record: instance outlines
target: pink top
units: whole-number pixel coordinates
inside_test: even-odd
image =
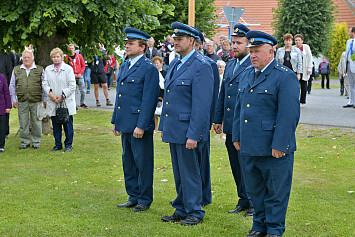
[[[59,70],[62,64],[62,61],[61,63],[56,65],[55,63],[54,65],[54,67],[58,73],[59,71]]]

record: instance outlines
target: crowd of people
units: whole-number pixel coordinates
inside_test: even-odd
[[[142,212],[149,209],[153,201],[154,152],[153,134],[160,131],[162,140],[169,145],[177,196],[170,203],[174,210],[173,214],[160,217],[163,222],[178,222],[182,225],[195,225],[203,222],[205,214],[203,207],[212,203],[210,169],[210,131],[212,127],[216,133],[224,138],[232,172],[237,187],[238,201],[236,207],[228,213],[242,213],[246,216],[253,216],[253,225],[247,237],[271,237],[282,236],[285,230],[285,221],[292,180],[294,153],[296,149],[295,131],[299,121],[300,109],[306,102],[306,94],[310,92],[310,85],[314,77],[314,67],[311,50],[301,34],[285,34],[283,38],[285,46],[275,50],[277,39],[262,31],[251,31],[244,25],[239,23],[234,26],[231,41],[225,36],[220,36],[220,45],[209,39],[198,29],[176,21],[170,26],[175,34],[166,37],[160,49],[155,48],[155,40],[149,34],[131,27],[125,28],[125,54],[121,66],[113,55],[107,55],[103,45],[99,45],[101,54],[93,57],[89,61],[70,44],[66,56],[60,48],[51,49],[50,56],[53,63],[45,68],[35,63],[34,51],[31,46],[27,47],[20,56],[16,66],[16,54],[0,54],[0,152],[4,152],[5,140],[8,130],[9,113],[12,107],[17,108],[20,127],[20,149],[34,148],[39,149],[41,144],[42,124],[38,117],[39,110],[44,110],[51,119],[55,144],[51,151],[71,152],[74,134],[73,117],[76,113],[75,90],[78,85],[80,93],[80,107],[86,108],[85,99],[93,83],[97,107],[101,106],[99,99],[99,85],[103,90],[107,106],[113,106],[108,97],[108,91],[116,82],[116,96],[111,121],[113,134],[121,137],[123,167],[126,191],[129,197],[126,203],[117,204],[118,208],[131,208],[135,212]],[[355,26],[349,32],[351,39],[347,42],[346,50],[342,55],[338,68],[342,94],[349,93],[349,102],[345,107],[355,107]],[[318,69],[322,77],[321,86],[329,89],[330,66],[325,56]],[[65,122],[59,118],[59,108],[65,108]],[[61,138],[63,128],[65,135],[64,145]],[[349,88],[347,93],[345,75],[348,79]]]

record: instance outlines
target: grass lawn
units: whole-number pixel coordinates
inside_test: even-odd
[[[155,147],[154,201],[150,209],[143,213],[135,213],[130,209],[118,209],[116,205],[127,200],[122,169],[120,137],[113,136],[110,123],[111,112],[100,110],[80,110],[74,117],[74,142],[72,152],[65,153],[48,151],[55,145],[53,135],[43,136],[40,150],[28,149],[19,151],[20,139],[14,136],[18,128],[17,110],[12,110],[10,121],[11,130],[9,138],[6,142],[5,153],[1,154],[0,163],[0,236],[245,236],[252,226],[252,218],[246,218],[241,214],[230,214],[226,212],[235,208],[236,200],[236,189],[231,172],[223,139],[211,138],[211,169],[213,196],[213,203],[205,208],[206,214],[203,224],[186,228],[176,224],[160,222],[161,215],[171,215],[174,211],[169,203],[176,195],[168,145],[161,142],[160,134],[154,134]],[[347,191],[355,191],[355,141],[354,130],[343,128],[334,128],[300,125],[297,132],[298,142],[298,150],[295,155],[294,176],[291,196],[287,215],[285,236],[354,236],[355,216],[354,217],[355,194]]]

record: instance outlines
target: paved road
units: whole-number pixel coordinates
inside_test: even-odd
[[[338,88],[334,89],[320,89],[312,90],[311,94],[307,94],[307,103],[304,108],[301,108],[301,114],[300,123],[307,124],[321,125],[341,127],[348,127],[355,128],[355,108],[346,108],[341,107],[346,104],[348,101],[345,96],[341,96]],[[94,90],[92,89],[90,94],[86,95],[85,103],[89,106],[89,109],[98,109],[113,110],[113,106],[106,106],[106,102],[103,93],[102,89],[99,89],[99,96],[101,107],[96,107],[96,103],[94,94]],[[114,104],[116,92],[114,87],[109,92],[109,97],[113,104]],[[80,93],[77,89],[76,98],[77,104],[79,104]],[[337,84],[340,82],[337,80],[331,80],[331,84]],[[316,83],[319,84],[321,80],[317,80]]]
[[[304,108],[301,108],[301,114],[300,123],[306,124],[323,125],[331,126],[348,127],[355,128],[355,108],[343,108],[343,105],[347,105],[348,101],[345,96],[340,96],[340,92],[339,87],[335,89],[320,89],[312,90],[311,94],[307,94],[306,104]],[[340,82],[337,80],[331,80],[331,84],[335,84]],[[321,80],[317,80],[316,83],[319,84]]]

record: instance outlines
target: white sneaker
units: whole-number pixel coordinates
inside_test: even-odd
[[[0,153],[4,152],[4,148],[0,148]]]

